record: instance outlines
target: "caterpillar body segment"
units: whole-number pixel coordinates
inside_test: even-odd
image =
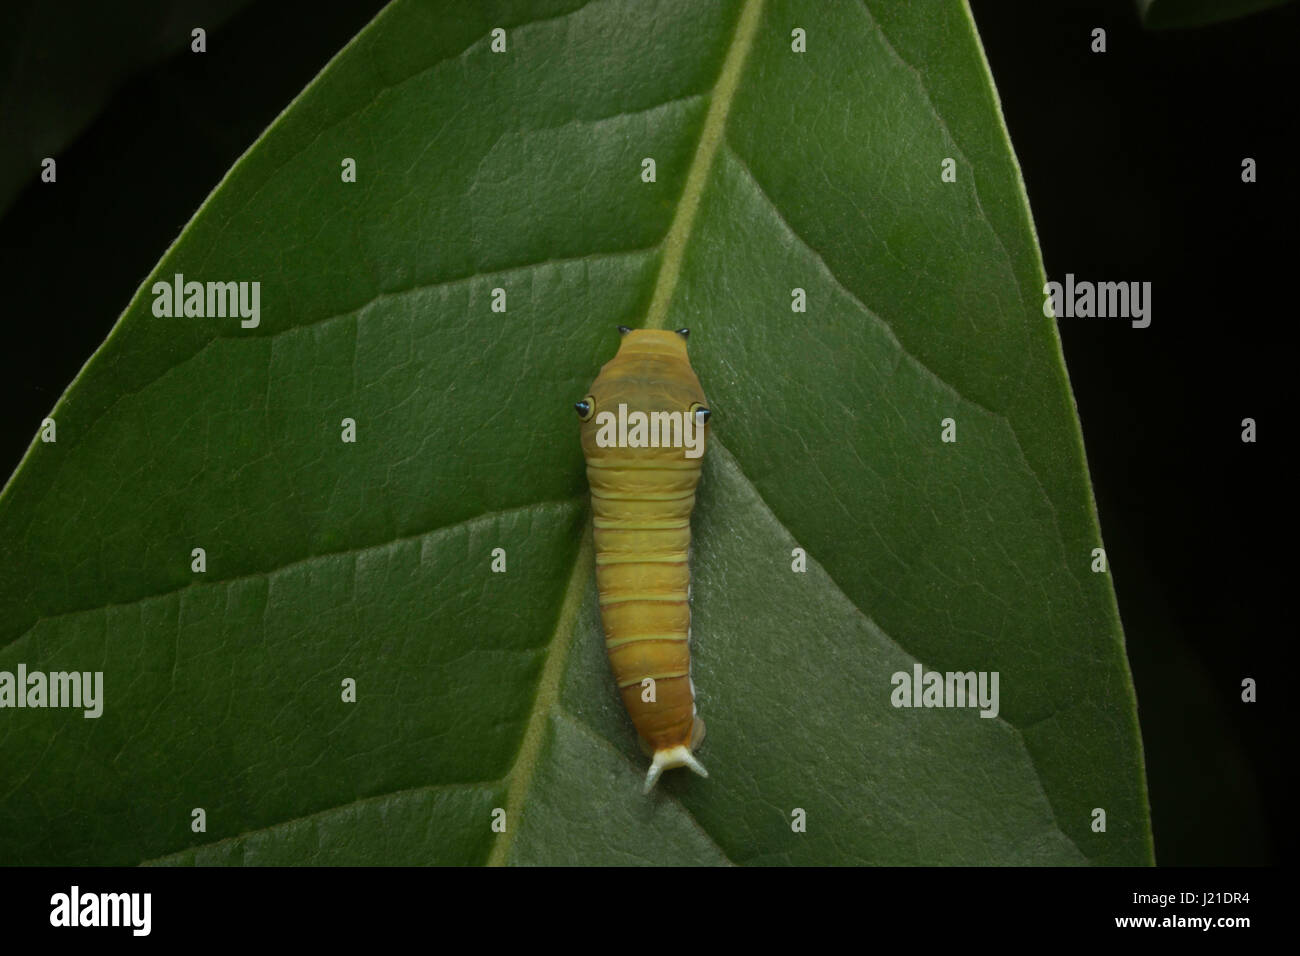
[[[690,662],[690,523],[710,416],[703,391],[686,355],[686,331],[620,330],[623,336],[618,354],[602,368],[586,397],[575,405],[582,421],[581,438],[591,492],[599,601],[607,652],[617,688],[651,762],[644,787],[648,793],[665,770],[684,766],[708,776],[692,752],[703,740],[704,724],[696,712]],[[638,447],[636,440],[611,442],[611,416],[631,417],[637,411],[654,420],[656,413],[678,413],[681,434],[687,418],[697,432],[693,449],[686,432],[681,443]]]

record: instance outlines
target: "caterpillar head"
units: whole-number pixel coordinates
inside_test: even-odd
[[[621,340],[618,352],[602,369],[586,395],[574,405],[582,425],[582,445],[589,459],[616,450],[607,443],[611,426],[616,428],[620,415],[634,426],[624,431],[629,440],[626,446],[618,449],[642,457],[668,458],[682,456],[685,449],[693,452],[689,457],[698,458],[702,453],[711,415],[702,389],[687,357],[688,328],[674,331],[620,328]],[[666,419],[655,417],[658,413],[675,413],[676,421],[670,418],[665,421],[685,428],[687,418],[691,425],[675,444],[665,445],[648,436],[652,444],[638,445],[632,413],[641,413],[661,425]],[[694,448],[688,440],[698,432]]]

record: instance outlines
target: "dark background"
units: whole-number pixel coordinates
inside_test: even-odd
[[[1278,649],[1296,628],[1279,633],[1287,563],[1281,559],[1293,512],[1282,496],[1283,374],[1297,308],[1286,290],[1295,256],[1296,188],[1287,128],[1294,121],[1300,9],[1295,5],[1208,28],[1166,32],[1143,31],[1131,2],[971,1],[1024,176],[1049,278],[1152,281],[1152,325],[1140,330],[1120,320],[1061,319],[1060,326],[1136,683],[1158,860],[1162,864],[1260,864],[1282,860],[1282,743]],[[379,0],[311,6],[238,0],[209,32],[206,55],[190,54],[187,29],[176,52],[143,66],[113,93],[95,120],[57,153],[59,188],[26,185],[0,220],[0,284],[9,300],[0,366],[5,414],[0,425],[0,477],[8,477],[56,400],[105,336],[137,287],[225,172],[293,97],[384,4]],[[1261,682],[1258,704],[1240,702],[1240,681],[1248,675]],[[1243,417],[1257,419],[1259,443],[1240,442]],[[1107,30],[1107,53],[1090,53],[1091,29]],[[1258,162],[1258,183],[1241,183],[1241,159]]]

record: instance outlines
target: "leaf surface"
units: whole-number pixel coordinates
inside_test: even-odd
[[[1056,328],[1042,313],[1043,273],[1026,201],[974,26],[964,5],[576,1],[543,3],[394,4],[352,42],[230,171],[57,406],[58,443],[34,445],[0,498],[0,670],[103,670],[105,713],[94,721],[67,710],[0,710],[0,860],[18,863],[1150,863],[1152,851],[1135,702],[1109,575],[1089,570],[1100,536]],[[651,798],[640,793],[645,763],[607,672],[596,609],[585,477],[572,404],[617,347],[616,324],[692,328],[691,356],[715,414],[693,530],[693,659],[710,779],[670,773]],[[260,281],[261,321],[155,317],[152,284],[178,274],[201,281]],[[893,707],[893,674],[924,670],[999,673],[999,710]],[[506,549],[507,573],[490,572],[493,548]],[[357,183],[341,182],[343,158],[356,159]],[[343,419],[356,420],[356,443],[340,441]],[[807,312],[792,312],[792,289],[806,290]],[[207,571],[191,571],[193,548],[205,548]],[[495,27],[506,30],[507,52],[490,50]],[[807,31],[807,53],[792,51],[793,29]],[[794,548],[808,553],[807,572],[792,572]],[[340,699],[344,679],[356,680],[357,703]]]

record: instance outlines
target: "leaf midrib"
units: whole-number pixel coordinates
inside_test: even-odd
[[[695,153],[687,173],[687,179],[668,230],[656,246],[662,249],[662,256],[645,322],[647,328],[662,328],[666,325],[670,307],[680,274],[683,261],[705,185],[719,148],[726,146],[724,133],[727,115],[735,93],[753,34],[752,27],[757,24],[764,0],[746,0],[725,58],[722,70],[711,94],[711,102]],[[508,815],[510,825],[507,832],[496,839],[488,863],[503,863],[509,852],[511,839],[520,819],[519,813],[513,812],[523,807],[538,762],[551,716],[565,713],[558,701],[559,684],[562,679],[569,652],[575,637],[577,615],[589,584],[592,561],[590,518],[589,513],[582,532],[582,537],[570,576],[565,588],[554,632],[546,644],[547,656],[542,675],[538,682],[536,697],[527,719],[519,750],[506,773],[495,781],[468,783],[436,784],[413,788],[409,792],[444,787],[476,786],[494,782],[499,784],[508,782],[507,805],[512,808]],[[1054,521],[1056,516],[1055,503],[1044,487],[1037,473],[1025,460],[1025,464],[1051,508]],[[1004,255],[1011,258],[996,226],[988,217],[980,206],[980,214],[988,223]],[[984,409],[1008,425],[1023,460],[1025,454],[1017,434],[1005,415]],[[844,597],[866,618],[870,619],[827,573],[827,578]],[[347,549],[350,552],[385,546],[393,542],[377,542],[358,549]],[[54,617],[97,610],[101,608],[90,608],[65,612]],[[891,53],[915,73],[916,69],[901,58],[891,45]],[[281,821],[258,829],[267,830],[295,821]],[[343,315],[362,313],[371,303],[367,303]],[[1019,282],[1013,283],[1023,305],[1023,290]],[[247,575],[249,577],[269,575],[279,568]],[[137,603],[159,595],[146,595],[126,603]],[[956,388],[937,376],[933,376],[946,387],[956,392]],[[329,812],[352,805],[344,804],[339,807],[321,809],[318,813]],[[358,802],[382,799],[392,794],[381,794]],[[298,560],[307,562],[323,555],[308,555]],[[742,36],[747,24],[751,27],[749,36],[742,42]],[[1055,810],[1049,798],[1046,802],[1055,822]],[[407,537],[415,538],[424,537],[433,532],[425,532]],[[831,273],[831,279],[843,289],[843,284]],[[863,0],[863,6],[871,17],[869,4]],[[248,834],[241,834],[222,841],[237,839]],[[517,507],[522,508],[537,507],[534,503]],[[1038,248],[1035,242],[1032,247],[1035,255],[1038,255]],[[1057,541],[1064,541],[1057,527]],[[884,37],[884,29],[876,25],[878,32]],[[486,516],[480,515],[466,520],[473,521]],[[1070,839],[1057,823],[1057,830]],[[784,527],[784,523],[777,519],[773,510],[773,518]],[[739,49],[739,61],[732,63]],[[932,112],[938,117],[938,112],[931,103]],[[1097,525],[1094,504],[1093,525]],[[876,314],[863,306],[864,311],[872,315]],[[178,852],[185,852],[199,847],[190,847]],[[649,250],[627,250],[627,252],[644,252]],[[1143,779],[1143,794],[1145,798],[1145,780]],[[1040,788],[1045,782],[1039,777]],[[26,635],[24,631],[15,641]],[[1022,746],[1029,752],[1022,738]],[[7,485],[0,492],[9,490]],[[1142,738],[1138,735],[1139,748]],[[1042,272],[1040,260],[1038,271]],[[214,844],[201,844],[208,847]],[[978,204],[978,186],[976,196]],[[1127,659],[1124,663],[1127,671]]]
[[[760,19],[764,0],[747,0],[741,12],[710,99],[710,104],[674,215],[662,242],[663,254],[643,328],[658,329],[665,327],[670,303],[680,275],[685,248],[689,240],[708,175],[722,141],[728,114]],[[517,756],[508,775],[510,780],[506,804],[507,829],[498,834],[487,865],[505,864],[544,742],[544,730],[558,698],[560,681],[574,634],[577,616],[594,563],[590,510],[552,639],[548,643],[548,654]]]
[[[217,846],[349,808],[446,789],[489,788],[508,781],[506,805],[507,830],[498,836],[487,861],[489,865],[505,865],[513,835],[542,751],[547,723],[555,715],[565,716],[585,733],[611,747],[611,743],[560,704],[560,684],[576,632],[576,623],[595,563],[589,513],[582,532],[581,547],[575,560],[548,649],[548,655],[520,747],[510,768],[499,777],[487,780],[430,783],[391,792],[371,795],[206,843],[182,848],[142,862],[146,864],[165,861],[181,854]],[[1000,714],[994,719],[1007,727],[1018,737],[1020,749],[1034,772],[1033,777],[1056,832],[1075,848],[1084,862],[1094,861],[1062,826],[1022,729]],[[854,600],[826,567],[810,555],[808,559],[823,575],[837,597],[904,656],[925,666],[927,662],[902,644]],[[798,542],[795,532],[779,517],[753,480],[745,473],[738,460],[715,435],[710,444],[713,455],[722,457],[751,491],[774,523]],[[734,863],[726,847],[701,823],[678,796],[664,791],[661,799],[671,801],[727,860]]]

